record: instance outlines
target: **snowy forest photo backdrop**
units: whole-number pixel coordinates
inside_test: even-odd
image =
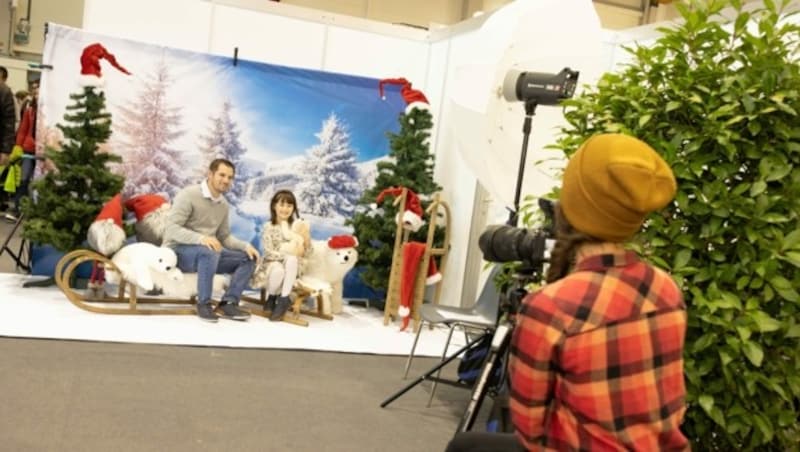
[[[300,215],[311,223],[313,239],[325,239],[332,235],[352,232],[343,222],[352,216],[358,199],[375,178],[377,161],[386,158],[390,148],[386,133],[399,131],[398,117],[406,105],[399,94],[390,90],[385,99],[379,98],[377,79],[244,61],[134,42],[51,24],[46,39],[43,60],[53,68],[43,72],[40,97],[39,144],[57,148],[63,137],[56,125],[63,121],[70,94],[80,90],[80,54],[85,47],[99,41],[132,75],[128,76],[101,61],[108,110],[112,115],[112,137],[102,150],[120,155],[124,162],[114,170],[126,177],[123,197],[146,193],[160,193],[170,200],[180,188],[204,179],[210,160],[223,156],[236,164],[236,180],[227,197],[231,205],[231,222],[234,235],[257,244],[262,225],[269,220],[269,201],[275,190],[290,189],[297,195]]]

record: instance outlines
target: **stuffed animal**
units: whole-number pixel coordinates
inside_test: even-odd
[[[345,235],[332,237],[327,241],[312,241],[312,249],[308,256],[305,271],[298,282],[307,288],[319,291],[323,296],[323,312],[327,314],[337,314],[342,312],[343,302],[342,298],[343,282],[344,276],[354,267],[359,257],[356,248],[358,244],[356,237]]]
[[[289,239],[288,242],[285,242],[280,245],[279,250],[282,254],[286,254],[296,256],[300,256],[304,251],[306,242],[310,240],[310,228],[308,223],[301,219],[296,219],[290,227],[286,222],[281,223],[282,236]]]
[[[155,288],[153,273],[160,273],[176,275],[174,271],[177,263],[177,256],[171,248],[159,247],[149,243],[140,242],[127,245],[123,247],[112,256],[111,261],[120,271],[124,280],[149,292]],[[116,284],[120,283],[120,275],[113,271],[106,271],[106,279],[109,283]]]

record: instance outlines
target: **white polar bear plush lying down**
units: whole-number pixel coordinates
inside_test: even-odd
[[[124,246],[114,254],[111,260],[119,270],[126,281],[146,291],[152,291],[155,287],[153,275],[158,274],[169,275],[173,278],[181,278],[180,270],[176,272],[177,256],[171,248],[159,247],[149,243],[140,242]],[[106,280],[113,284],[120,284],[120,275],[113,271],[106,271]]]
[[[323,297],[323,314],[337,314],[342,312],[343,305],[342,294],[344,277],[354,266],[359,258],[356,248],[358,241],[353,235],[332,236],[328,241],[312,241],[312,251],[308,256],[304,273],[299,279],[298,284],[321,293]]]

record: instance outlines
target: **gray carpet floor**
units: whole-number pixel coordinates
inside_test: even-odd
[[[380,403],[410,382],[401,379],[405,358],[382,356],[316,352],[173,346],[0,338],[0,449],[7,451],[112,451],[380,451],[385,452],[442,451],[453,434],[465,408],[469,390],[440,385],[431,407],[425,407],[431,390],[429,381],[418,385],[383,409]],[[437,362],[432,359],[417,359],[411,374],[412,380]],[[15,272],[13,260],[5,253],[0,256],[0,272]],[[0,220],[0,244],[10,231],[12,225]],[[454,374],[455,363],[446,368],[446,377]],[[19,312],[2,315],[24,315],[24,305]],[[13,251],[19,242],[11,241]]]

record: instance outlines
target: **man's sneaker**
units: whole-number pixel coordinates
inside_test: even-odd
[[[277,295],[268,295],[267,299],[263,308],[265,312],[271,312],[275,310],[276,305],[276,301],[278,297]]]
[[[5,213],[4,218],[5,220],[10,222],[14,222],[14,223],[18,221],[19,214],[14,211],[9,212]]]
[[[198,304],[196,307],[197,316],[202,320],[209,322],[218,322],[218,316],[214,312],[212,307],[208,302],[203,304]]]
[[[229,303],[221,303],[217,308],[216,312],[220,317],[228,319],[237,320],[246,320],[250,318],[250,314],[247,312],[239,309],[235,304]]]
[[[272,310],[269,320],[272,321],[277,321],[282,319],[291,306],[292,302],[288,296],[282,296],[277,299],[275,305],[275,309]]]

